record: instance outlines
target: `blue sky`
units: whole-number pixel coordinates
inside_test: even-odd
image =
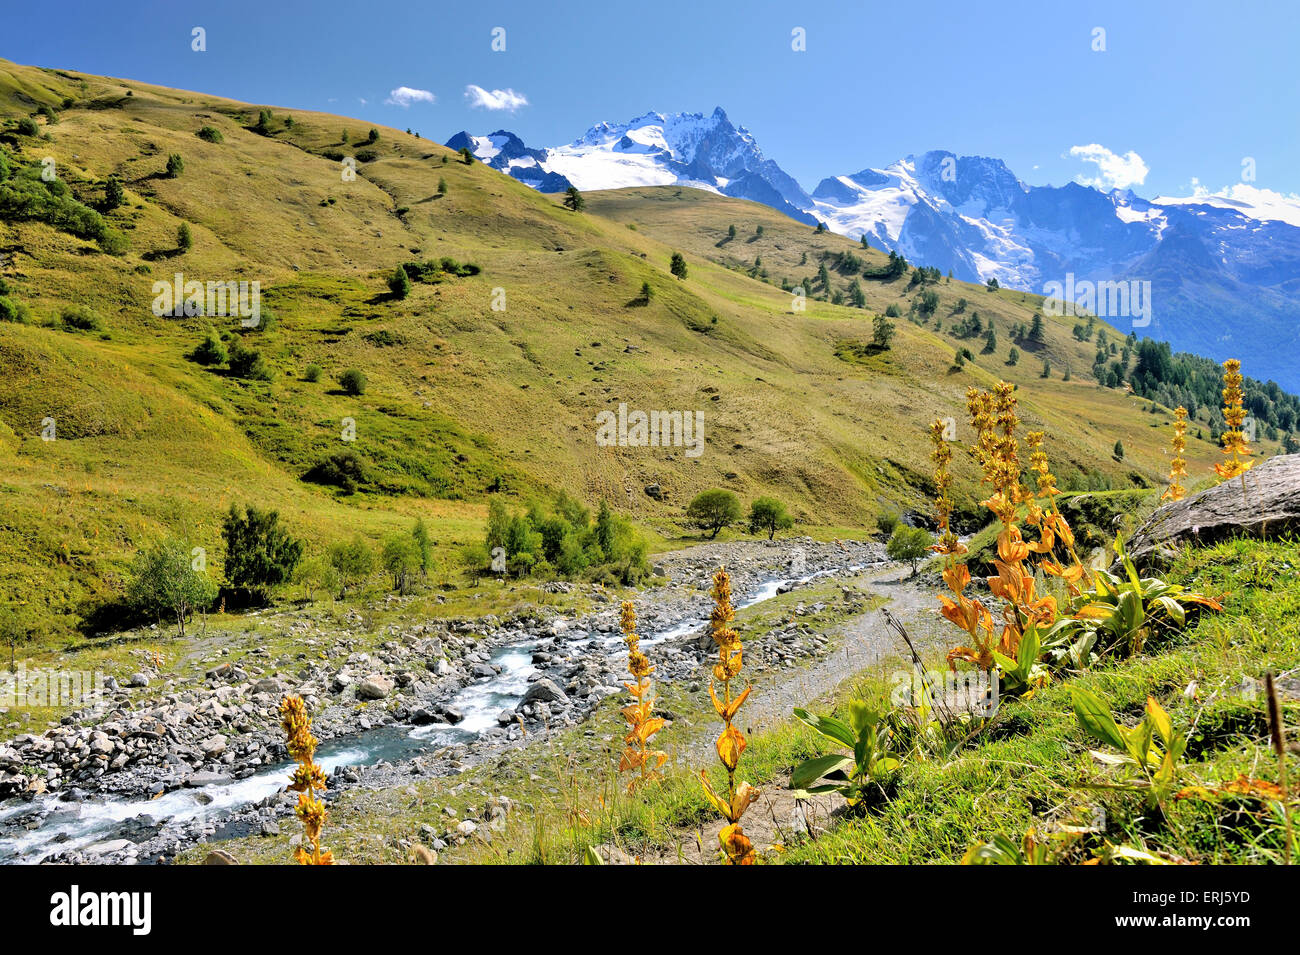
[[[477,134],[507,127],[533,146],[572,141],[597,121],[624,121],[649,110],[709,112],[718,104],[753,133],[766,153],[809,188],[826,175],[849,173],[933,148],[1000,158],[1030,184],[1061,183],[1080,177],[1107,185],[1127,185],[1140,195],[1189,194],[1197,184],[1214,192],[1240,182],[1245,158],[1254,159],[1255,187],[1300,194],[1300,4],[1293,2],[1065,2],[937,3],[700,2],[460,3],[241,0],[201,3],[155,0],[117,4],[72,0],[51,8],[35,3],[7,4],[0,56],[19,62],[129,78],[260,103],[321,110],[413,130],[441,142],[463,127]],[[473,84],[492,102],[527,99],[514,110],[471,107],[465,91]],[[401,87],[433,94],[403,107],[386,101]],[[191,29],[206,29],[207,52],[191,51]],[[493,27],[505,27],[505,52],[491,50]],[[806,52],[791,50],[792,29],[806,32]],[[1104,51],[1095,50],[1097,28],[1104,29]]]

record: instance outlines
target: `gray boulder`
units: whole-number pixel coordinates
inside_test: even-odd
[[[1274,456],[1245,473],[1244,490],[1241,478],[1227,481],[1178,502],[1168,502],[1155,511],[1135,532],[1128,545],[1128,552],[1139,566],[1149,566],[1171,555],[1177,545],[1214,543],[1233,536],[1276,537],[1300,531],[1300,454]]]
[[[521,705],[540,701],[545,702],[568,702],[568,697],[553,681],[547,678],[541,678],[531,684],[522,697]]]
[[[356,694],[359,699],[372,700],[382,699],[390,694],[393,689],[393,682],[380,674],[374,674],[364,679],[357,685]]]

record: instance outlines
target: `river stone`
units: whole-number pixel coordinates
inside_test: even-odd
[[[199,747],[207,758],[214,758],[221,755],[225,752],[227,745],[226,737],[218,734],[204,740],[200,742]]]
[[[148,675],[142,672],[137,672],[129,678],[128,686],[134,688],[147,688],[150,684],[150,679]]]
[[[393,689],[393,682],[380,674],[372,674],[361,681],[357,687],[356,694],[359,699],[374,700],[382,699],[390,694]]]
[[[253,687],[253,693],[263,693],[274,696],[280,695],[283,689],[280,681],[273,678],[265,678],[258,681]]]
[[[1180,501],[1164,504],[1136,531],[1128,545],[1128,552],[1139,566],[1149,566],[1173,552],[1172,545],[1191,543],[1208,544],[1241,534],[1257,537],[1279,537],[1300,530],[1300,454],[1274,456],[1245,473],[1245,492],[1240,478],[1223,483]]]
[[[185,779],[184,785],[188,787],[195,788],[212,785],[225,785],[231,782],[231,776],[218,773],[205,771],[192,774]]]
[[[543,677],[530,685],[524,694],[521,703],[525,704],[539,701],[548,702],[569,702],[566,695],[551,679]]]
[[[119,852],[124,850],[134,844],[126,839],[113,839],[95,843],[86,847],[85,851],[90,854],[95,855],[99,855]]]

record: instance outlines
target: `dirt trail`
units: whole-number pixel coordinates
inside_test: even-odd
[[[838,649],[804,669],[785,675],[777,685],[766,685],[744,706],[744,728],[749,735],[787,720],[794,706],[813,707],[830,697],[842,683],[888,659],[906,660],[907,650],[887,628],[878,608],[860,615],[831,629]],[[953,640],[952,627],[938,616],[934,590],[909,579],[910,568],[900,565],[871,570],[840,582],[888,599],[887,608],[905,626],[920,652],[948,648]],[[766,783],[759,798],[746,814],[743,827],[755,846],[764,851],[775,845],[791,845],[803,831],[816,835],[828,828],[831,813],[844,802],[835,795],[820,796],[801,804],[796,801],[785,777]],[[682,830],[674,847],[641,856],[640,861],[647,864],[711,864],[717,860],[716,823],[694,830]],[[689,749],[701,761],[712,753],[712,737],[703,735]]]

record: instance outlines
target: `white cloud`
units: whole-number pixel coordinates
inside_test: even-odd
[[[386,105],[393,105],[408,108],[414,103],[420,102],[432,104],[436,101],[436,97],[430,91],[401,86],[392,90],[385,101]]]
[[[528,105],[528,101],[522,93],[517,93],[511,89],[488,91],[476,85],[470,84],[465,88],[465,97],[471,107],[492,110],[505,110],[513,112],[522,107]]]
[[[1124,189],[1143,184],[1149,168],[1139,155],[1132,150],[1121,156],[1098,144],[1094,143],[1087,145],[1077,145],[1070,148],[1069,155],[1097,165],[1098,176],[1090,178],[1081,175],[1075,178],[1078,183],[1104,190]]]

